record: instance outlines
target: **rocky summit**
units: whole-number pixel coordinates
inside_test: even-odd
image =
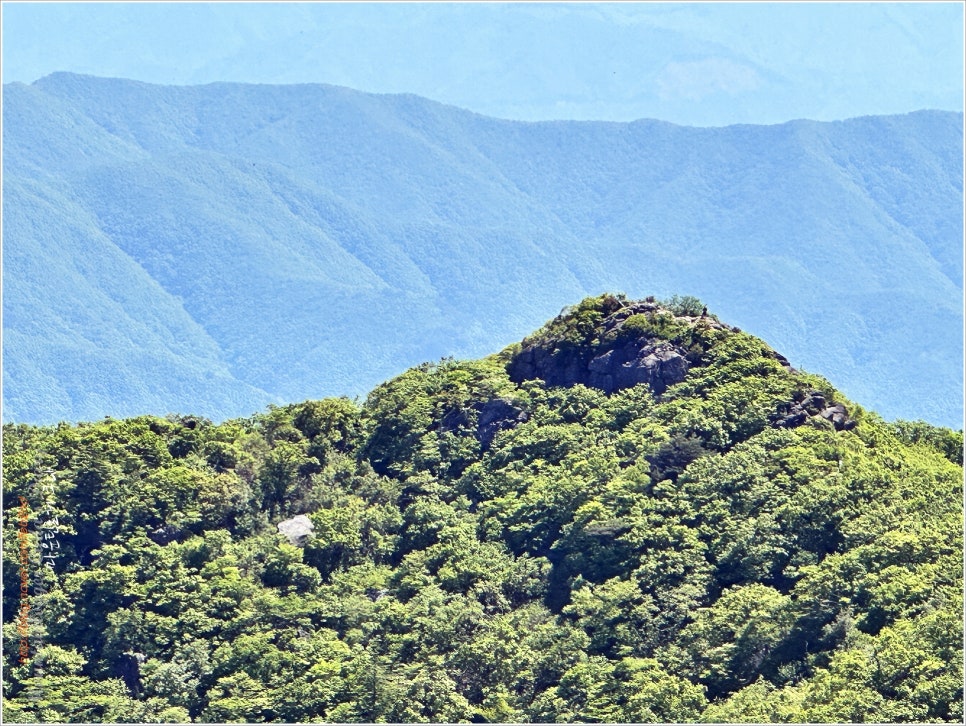
[[[516,382],[537,378],[552,386],[569,386],[579,383],[610,393],[645,382],[655,394],[662,394],[669,386],[683,381],[691,365],[700,364],[700,354],[686,347],[678,335],[673,341],[660,337],[669,331],[687,328],[697,332],[725,329],[721,323],[704,315],[699,316],[677,315],[654,301],[627,302],[612,296],[605,296],[600,307],[605,316],[592,339],[580,339],[545,337],[528,338],[508,366],[509,377]]]

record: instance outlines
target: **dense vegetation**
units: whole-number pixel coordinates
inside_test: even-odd
[[[958,428],[962,422],[963,318],[963,115],[939,111],[822,122],[692,128],[656,121],[523,123],[486,117],[412,96],[375,95],[322,85],[215,84],[182,88],[61,73],[30,83],[3,86],[3,421],[41,424],[188,411],[219,422],[276,404],[337,395],[358,396],[420,361],[484,356],[527,334],[566,304],[609,288],[636,296],[691,291],[724,318],[765,338],[797,366],[820,371],[850,396],[888,418],[913,418]]]
[[[919,422],[888,423],[844,399],[825,379],[791,369],[759,339],[721,324],[690,298],[633,310],[621,296],[586,299],[523,342],[483,360],[423,364],[376,388],[361,407],[346,399],[311,401],[216,425],[194,416],[146,417],[44,427],[10,425],[4,428],[4,715],[6,721],[559,721],[958,722],[962,721],[962,434]],[[556,353],[616,338],[678,345],[692,364],[684,379],[656,397],[645,383],[606,394],[588,386],[548,387],[539,378],[512,383],[506,368],[527,346],[550,346]],[[31,639],[40,648],[26,666],[17,663],[19,588],[16,517],[21,494],[30,500],[34,548],[38,512],[49,503],[59,518],[60,559],[42,574],[46,594],[34,597]],[[810,410],[793,421],[787,414],[820,399],[848,409],[847,427]],[[306,513],[315,529],[303,542],[279,534],[277,522]],[[44,502],[37,481],[53,481],[54,493]]]

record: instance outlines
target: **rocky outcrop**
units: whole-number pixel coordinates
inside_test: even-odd
[[[640,302],[628,304],[602,321],[594,343],[581,345],[551,340],[524,341],[523,347],[508,364],[510,379],[518,383],[525,380],[540,379],[550,386],[572,386],[578,383],[599,389],[608,394],[646,382],[655,395],[660,395],[669,387],[683,380],[692,364],[688,350],[655,334],[629,330],[623,326],[629,318],[666,313],[657,303]],[[675,321],[683,325],[694,325],[700,318],[676,317]],[[704,326],[721,327],[719,323],[700,317]]]
[[[830,406],[822,410],[819,415],[832,423],[836,430],[851,430],[857,425],[856,421],[848,417],[847,409],[842,404],[838,403]]]
[[[309,518],[304,514],[282,521],[277,525],[279,532],[287,538],[292,545],[299,546],[304,546],[308,538],[312,533],[314,526]]]
[[[592,358],[588,364],[589,374],[585,384],[609,393],[643,383],[647,383],[654,394],[662,394],[668,387],[684,380],[690,366],[685,350],[668,342],[661,341],[654,343],[624,345],[606,351]]]
[[[780,353],[776,351],[769,351],[769,354],[783,366],[786,370],[790,372],[794,372],[795,370],[791,365],[788,359]]]
[[[529,416],[526,412],[513,403],[504,399],[497,398],[485,403],[479,411],[477,426],[477,438],[484,452],[489,449],[495,436],[499,431],[512,428],[528,420]]]
[[[469,411],[477,411],[476,432],[476,438],[480,442],[482,451],[487,451],[490,447],[494,438],[499,431],[512,428],[528,420],[529,414],[522,408],[511,401],[497,397],[485,403],[475,402]],[[442,418],[440,424],[443,431],[455,432],[462,428],[469,427],[471,418],[466,409],[454,409],[447,412]]]
[[[642,383],[647,383],[655,394],[661,394],[670,386],[683,380],[690,366],[685,349],[665,341],[630,340],[624,343],[590,350],[578,347],[552,350],[542,347],[524,348],[507,369],[512,381],[517,382],[540,378],[549,386],[572,386],[579,383],[602,390],[607,394]]]
[[[147,536],[152,541],[159,545],[163,546],[178,539],[181,533],[180,529],[170,524],[166,524],[149,532]]]
[[[800,391],[791,401],[781,404],[771,418],[772,427],[781,428],[793,428],[803,425],[810,417],[818,416],[832,423],[836,430],[850,430],[856,426],[856,422],[849,417],[846,407],[842,404],[827,400],[822,392],[816,390]]]

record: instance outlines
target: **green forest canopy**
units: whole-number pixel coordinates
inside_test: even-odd
[[[791,369],[759,339],[721,324],[691,297],[646,305],[603,294],[564,312],[528,339],[484,360],[425,363],[374,389],[362,406],[345,399],[307,401],[217,425],[192,416],[144,417],[73,425],[4,427],[4,715],[6,721],[677,722],[962,722],[962,434],[919,422],[889,423],[845,399],[823,378]],[[508,371],[527,349],[542,349],[550,362],[645,343],[686,354],[688,373],[658,396],[646,382],[606,393],[588,385],[549,386],[539,378],[512,381]],[[31,662],[18,664],[20,585],[16,516],[21,494],[30,500],[32,553],[43,507],[53,507],[60,556],[52,570],[31,564],[34,585]],[[275,525],[303,513],[315,527],[306,541],[289,541]],[[813,407],[814,401],[842,404],[848,426]],[[53,495],[45,497],[38,481],[53,482]]]

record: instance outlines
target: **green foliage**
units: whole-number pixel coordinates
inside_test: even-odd
[[[952,462],[961,465],[963,464],[963,432],[934,426],[922,421],[909,421],[897,420],[890,425],[893,431],[904,441],[911,444],[921,444],[933,448],[941,453]]]
[[[776,428],[772,422],[783,404],[810,390],[844,401],[824,378],[784,369],[761,341],[745,334],[660,313],[624,319],[637,334],[667,324],[665,332],[698,346],[687,378],[657,398],[643,385],[606,395],[585,385],[549,389],[538,380],[512,384],[501,358],[420,366],[375,389],[361,408],[342,398],[271,408],[258,416],[217,425],[195,417],[147,417],[51,427],[9,426],[4,429],[4,716],[12,722],[36,721],[681,722],[962,722],[962,434],[916,422],[888,424],[845,401],[858,426],[842,432],[816,414],[797,428]],[[16,663],[19,588],[17,510],[21,494],[29,500],[33,552],[42,508],[56,514],[61,557],[42,573],[46,593],[33,599],[39,649],[30,665]],[[539,333],[573,346],[600,338],[603,321],[627,301],[593,297]],[[292,544],[276,530],[280,520],[306,513],[314,529],[304,542]],[[479,426],[483,411],[511,411],[484,447]],[[41,576],[34,554],[33,588]]]
[[[662,301],[662,305],[669,309],[674,315],[681,316],[699,316],[706,309],[703,303],[697,297],[691,296],[681,296],[675,295],[664,301]]]
[[[678,340],[688,331],[688,326],[678,321],[670,312],[662,311],[661,312],[644,314],[638,313],[631,315],[624,321],[621,330],[624,335],[654,337],[667,340]]]
[[[600,296],[585,298],[576,306],[566,308],[555,318],[522,342],[526,345],[541,341],[553,341],[556,345],[574,347],[590,344],[598,332],[598,325],[606,316],[621,308],[626,302],[626,298],[622,295],[605,294]]]
[[[700,438],[683,436],[677,433],[671,440],[664,444],[646,459],[651,465],[650,475],[656,483],[664,479],[669,479],[675,482],[687,466],[702,456],[709,453]]]

